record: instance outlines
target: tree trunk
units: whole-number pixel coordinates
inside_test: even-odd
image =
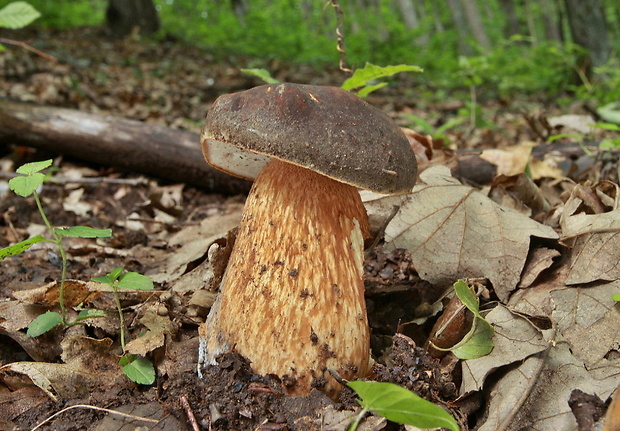
[[[547,40],[554,41],[559,43],[563,42],[561,31],[560,20],[560,13],[557,8],[557,4],[555,2],[551,2],[547,0],[544,0],[540,3],[542,4],[543,12],[542,16],[543,20],[544,28],[545,39]]]
[[[565,0],[566,7],[569,25],[573,42],[583,47],[588,50],[590,63],[594,66],[599,66],[604,64],[608,59],[610,54],[611,48],[603,6],[601,0]]]
[[[480,12],[476,0],[461,0],[466,19],[471,33],[476,41],[484,48],[491,49],[491,44],[483,24]]]
[[[464,55],[472,55],[472,50],[468,42],[469,36],[469,31],[462,5],[459,0],[447,0],[453,22],[457,31],[458,37],[458,42],[457,40],[459,54]]]
[[[200,136],[194,133],[110,116],[101,116],[68,109],[32,105],[0,98],[0,145],[16,144],[33,147],[91,162],[101,165],[113,166],[176,182],[182,182],[203,188],[209,191],[227,194],[246,193],[249,189],[250,182],[236,178],[210,167],[203,158],[200,146]]]
[[[507,23],[504,29],[504,35],[507,39],[515,35],[521,34],[520,23],[515,9],[513,0],[500,0],[500,6],[503,12],[506,17]]]
[[[530,0],[525,0],[524,2],[526,14],[526,19],[528,30],[531,40],[532,45],[538,45],[538,37],[534,20],[534,14],[531,7]]]
[[[159,19],[154,5],[152,0],[109,0],[108,6],[106,12],[106,20],[108,28],[114,38],[122,38],[135,31],[142,34],[150,34],[156,32],[159,28]]]
[[[405,23],[405,27],[409,30],[413,30],[419,28],[419,22],[417,14],[413,4],[411,0],[397,0],[397,4],[403,18],[403,22]]]

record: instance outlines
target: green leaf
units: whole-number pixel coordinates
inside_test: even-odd
[[[469,286],[466,280],[461,279],[454,283],[453,287],[457,296],[466,307],[476,316],[481,317],[479,313],[479,301],[477,296]]]
[[[33,245],[40,242],[48,241],[48,239],[40,235],[36,235],[36,236],[4,248],[0,250],[0,261],[5,259],[7,257],[13,256],[22,253]]]
[[[20,176],[13,178],[9,180],[9,188],[13,191],[20,196],[25,197],[32,195],[37,188],[45,181],[46,176],[41,173],[33,173],[26,176]]]
[[[241,69],[242,72],[250,75],[255,76],[261,79],[268,84],[276,84],[280,82],[280,81],[272,77],[270,73],[265,69],[254,68],[251,68],[247,69]]]
[[[363,87],[358,91],[357,91],[356,95],[361,98],[365,98],[369,94],[374,91],[384,87],[389,84],[384,82],[373,85],[367,85]]]
[[[120,277],[124,269],[124,267],[117,267],[108,274],[111,279],[116,280]]]
[[[154,383],[155,379],[155,372],[153,364],[148,359],[134,355],[127,354],[120,358],[119,362],[122,366],[123,372],[128,378],[137,383],[145,385],[150,385]]]
[[[36,337],[52,329],[58,325],[63,323],[62,318],[59,313],[53,312],[47,312],[38,316],[28,325],[27,336],[32,337]]]
[[[77,319],[76,317],[76,322],[80,322],[91,318],[102,318],[107,316],[106,312],[104,310],[92,309],[87,309],[85,310],[81,310],[78,314]]]
[[[152,281],[149,277],[133,272],[128,272],[120,277],[118,287],[125,289],[142,290],[153,290],[154,286]]]
[[[452,348],[451,351],[460,359],[475,359],[487,355],[493,350],[494,346],[492,339],[494,332],[494,328],[483,318],[475,317],[472,328],[462,341]]]
[[[110,277],[109,273],[108,275],[97,277],[91,278],[91,280],[95,282],[103,283],[111,285],[114,283],[115,279]]]
[[[612,299],[615,301],[620,301],[620,293],[617,293],[612,295]]]
[[[53,159],[49,159],[44,161],[34,162],[28,163],[21,166],[16,170],[17,173],[25,175],[31,175],[49,167],[52,165]]]
[[[461,279],[454,283],[455,293],[461,301],[475,316],[471,328],[461,341],[450,349],[459,359],[475,359],[487,355],[492,351],[494,346],[492,339],[494,333],[494,329],[481,315],[479,311],[479,300],[472,288],[470,288],[466,280]]]
[[[370,81],[381,78],[393,76],[394,74],[402,72],[420,72],[424,71],[420,67],[409,65],[384,66],[384,67],[374,65],[370,63],[367,63],[363,69],[357,69],[350,78],[349,78],[343,83],[341,87],[346,90],[350,90],[361,87],[367,86]]]
[[[112,236],[112,229],[97,229],[86,226],[74,226],[69,228],[56,228],[55,232],[62,237],[87,238],[103,238]]]
[[[440,407],[422,398],[409,390],[391,383],[354,381],[347,383],[361,398],[360,403],[362,407],[384,417],[388,420],[402,424],[410,425],[422,428],[436,428],[441,427],[459,431],[459,426],[453,417],[446,411]]]
[[[15,29],[21,28],[26,26],[42,15],[37,10],[28,3],[23,1],[16,1],[9,4],[0,10],[0,27]]]

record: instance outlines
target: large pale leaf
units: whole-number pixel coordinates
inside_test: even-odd
[[[588,214],[580,213],[562,219],[562,232],[564,241],[572,245],[570,268],[566,283],[571,284],[587,283],[598,280],[615,280],[620,278],[620,209],[600,214]]]
[[[417,185],[407,197],[398,213],[386,228],[385,236],[388,249],[404,248],[409,250],[420,276],[431,283],[446,286],[451,285],[456,279],[468,277],[485,277],[491,281],[500,299],[505,300],[518,283],[529,249],[530,237],[554,238],[558,236],[552,228],[541,224],[518,212],[501,206],[473,188],[462,184],[450,176],[448,168],[440,166],[428,169],[421,174],[423,184]]]

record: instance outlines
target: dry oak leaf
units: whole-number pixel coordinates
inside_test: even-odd
[[[617,209],[606,213],[598,214],[587,214],[581,213],[562,218],[561,222],[562,228],[562,242],[572,245],[570,268],[566,284],[576,284],[587,283],[598,280],[615,280],[620,279],[620,210]]]
[[[450,175],[448,168],[440,166],[427,169],[420,176],[421,181],[406,198],[400,210],[385,229],[386,249],[405,248],[409,250],[420,277],[436,285],[449,286],[457,279],[468,277],[485,277],[491,281],[499,298],[503,301],[507,300],[510,293],[517,286],[528,253],[531,236],[554,239],[559,237],[551,227],[543,225],[516,211],[500,206],[472,187],[462,184]]]

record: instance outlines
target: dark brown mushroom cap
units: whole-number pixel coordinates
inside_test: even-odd
[[[382,193],[401,193],[410,191],[415,183],[417,171],[415,156],[404,134],[386,114],[345,90],[335,87],[284,83],[259,86],[245,91],[219,96],[208,113],[201,137],[203,153],[207,161],[216,168],[246,179],[254,179],[270,157],[310,169],[334,179],[360,188]]]

